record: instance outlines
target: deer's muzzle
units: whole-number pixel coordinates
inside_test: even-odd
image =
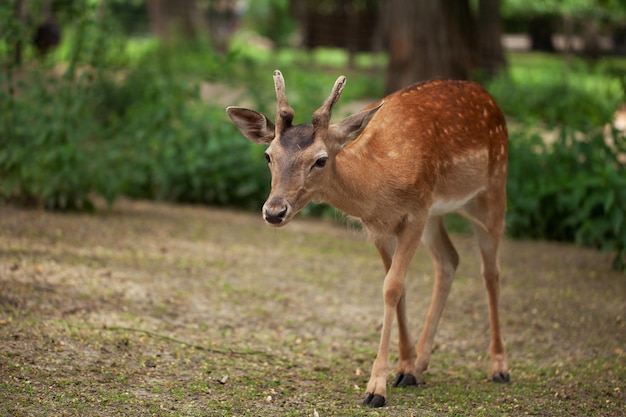
[[[275,226],[281,226],[287,223],[291,212],[290,208],[290,204],[284,199],[280,198],[272,198],[265,203],[263,209],[263,216],[265,221],[269,224]]]

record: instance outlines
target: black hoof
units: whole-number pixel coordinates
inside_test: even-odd
[[[499,373],[494,373],[492,376],[492,380],[493,382],[502,383],[506,383],[510,382],[510,377],[508,373],[497,372]]]
[[[383,407],[385,404],[385,397],[381,395],[377,394],[366,393],[366,396],[363,402],[363,406],[364,405],[372,407]]]
[[[395,387],[405,387],[409,386],[418,385],[417,380],[414,375],[410,374],[406,374],[398,373],[394,382],[392,386]]]

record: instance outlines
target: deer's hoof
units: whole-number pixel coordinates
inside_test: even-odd
[[[392,386],[395,387],[402,387],[413,386],[418,384],[417,380],[415,376],[411,374],[408,374],[398,373],[394,382]]]
[[[508,373],[502,372],[497,372],[492,375],[492,380],[493,382],[502,383],[506,383],[510,382],[510,376]]]
[[[377,394],[366,393],[366,396],[363,402],[363,405],[379,408],[377,407],[383,407],[385,404],[385,397],[381,395]]]

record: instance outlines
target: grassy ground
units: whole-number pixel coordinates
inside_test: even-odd
[[[360,405],[377,345],[382,311],[382,267],[372,246],[360,232],[318,222],[299,220],[281,231],[264,227],[260,216],[204,208],[121,201],[113,211],[92,215],[51,213],[0,206],[0,416],[268,416],[412,416],[467,415],[616,416],[626,414],[626,279],[610,270],[610,258],[587,249],[537,242],[504,242],[501,260],[503,274],[502,313],[512,379],[509,385],[488,383],[488,330],[486,302],[472,237],[454,236],[462,261],[436,340],[436,348],[423,386],[409,389],[391,389],[386,408],[373,410]],[[408,282],[409,311],[415,336],[426,311],[433,279],[427,254],[421,249],[414,259]]]

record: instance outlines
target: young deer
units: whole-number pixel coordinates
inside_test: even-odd
[[[390,335],[395,313],[399,329],[399,359],[394,387],[416,385],[429,362],[435,334],[459,259],[444,227],[443,214],[456,211],[472,221],[482,257],[482,271],[488,295],[491,331],[490,355],[493,381],[508,382],[509,377],[504,343],[500,331],[498,307],[499,289],[498,247],[504,227],[506,206],[507,130],[505,119],[492,97],[478,84],[462,81],[432,81],[413,85],[388,96],[378,103],[335,124],[330,124],[331,112],[345,85],[345,77],[338,78],[329,97],[313,115],[311,124],[292,125],[294,112],[286,100],[284,78],[278,70],[273,74],[278,105],[275,124],[258,111],[228,106],[227,113],[244,136],[258,144],[269,145],[265,154],[272,175],[271,192],[263,208],[263,217],[270,226],[284,226],[310,201],[326,202],[361,221],[370,233],[382,259],[386,273],[383,289],[384,311],[381,339],[367,386],[364,404],[379,408],[385,404]],[[419,342],[413,347],[407,324],[404,281],[407,268],[420,241],[429,249],[433,261],[436,277],[431,301]]]

